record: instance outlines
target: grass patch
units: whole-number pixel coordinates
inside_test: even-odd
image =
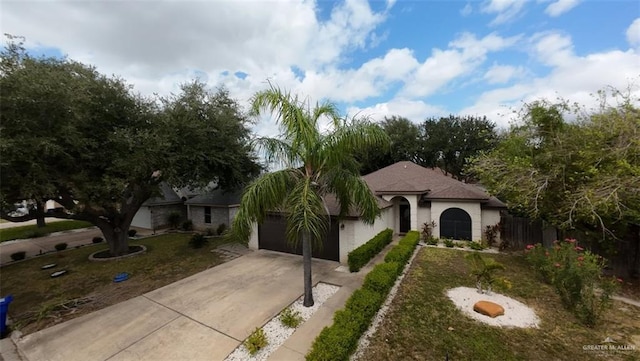
[[[82,221],[70,220],[68,221],[60,221],[47,223],[45,227],[40,228],[36,225],[31,225],[0,229],[0,242],[17,239],[41,237],[54,232],[58,232],[68,230],[91,227],[93,224]]]
[[[533,308],[541,321],[540,329],[497,328],[472,320],[457,310],[445,293],[448,289],[461,286],[474,287],[474,280],[470,275],[471,271],[464,257],[466,253],[449,249],[423,248],[417,256],[403,282],[384,321],[378,329],[361,360],[444,360],[447,352],[451,360],[588,360],[599,359],[596,354],[583,352],[583,345],[601,344],[606,337],[610,337],[619,344],[637,344],[640,337],[637,321],[640,317],[640,309],[614,301],[614,306],[603,318],[602,324],[594,328],[584,327],[571,313],[560,306],[560,300],[551,287],[538,281],[525,259],[519,255],[485,255],[505,265],[507,274],[513,285],[512,289],[500,292],[518,300]],[[640,350],[636,349],[627,355],[619,354],[609,355],[608,360],[634,360],[640,357]]]
[[[90,254],[108,248],[105,243],[88,246],[73,250],[36,257],[19,263],[11,264],[2,267],[2,295],[13,294],[14,298],[8,313],[23,333],[30,333],[78,316],[137,296],[217,265],[223,262],[222,258],[209,250],[219,245],[215,243],[200,249],[193,249],[188,245],[191,234],[172,233],[130,242],[131,245],[143,245],[148,248],[145,254],[113,261],[100,262],[87,260]],[[127,272],[130,276],[129,280],[121,283],[113,283],[113,277],[120,272]],[[69,273],[59,278],[50,278],[50,274],[63,268]],[[40,270],[43,265],[57,263],[57,267],[46,270]]]

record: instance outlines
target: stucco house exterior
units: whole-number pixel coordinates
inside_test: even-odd
[[[325,202],[333,223],[325,240],[325,246],[322,251],[314,252],[314,257],[329,259],[346,263],[349,252],[366,242],[382,230],[390,227],[397,234],[405,233],[410,230],[421,230],[422,224],[434,222],[433,235],[436,237],[463,240],[480,240],[486,227],[500,223],[500,211],[506,209],[506,205],[476,185],[466,184],[446,175],[439,169],[425,168],[411,162],[406,161],[396,163],[364,176],[364,180],[377,198],[381,213],[373,225],[367,225],[360,220],[357,214],[351,214],[338,221],[339,207],[334,197],[326,196]],[[300,254],[300,248],[293,250],[287,246],[284,235],[285,221],[282,216],[274,215],[260,225],[255,226],[249,244],[250,249],[268,249]]]
[[[187,218],[191,220],[195,230],[217,229],[222,222],[229,228],[239,208],[242,194],[240,191],[232,191],[226,192],[221,189],[215,190],[197,195],[185,202],[187,209]]]

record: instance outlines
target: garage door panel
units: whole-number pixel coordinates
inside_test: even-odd
[[[286,221],[283,217],[277,216],[268,216],[258,228],[259,242],[259,248],[264,249],[295,254],[302,255],[302,243],[298,242],[297,247],[293,248],[286,240]],[[312,252],[312,257],[317,258],[339,261],[339,230],[337,220],[332,219],[331,226],[323,242],[322,249],[313,248]]]

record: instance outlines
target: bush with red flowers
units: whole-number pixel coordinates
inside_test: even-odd
[[[548,249],[539,244],[527,246],[525,252],[528,260],[544,282],[553,286],[560,297],[563,304],[567,309],[571,310],[582,323],[591,327],[595,325],[605,310],[611,307],[611,296],[619,286],[614,278],[603,276],[602,271],[606,264],[606,260],[602,257],[580,247],[575,239],[567,239],[561,242],[555,241],[553,247]]]

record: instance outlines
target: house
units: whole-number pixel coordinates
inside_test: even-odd
[[[433,235],[436,237],[463,240],[480,240],[483,236],[483,230],[500,222],[500,211],[506,208],[505,204],[476,185],[466,184],[446,175],[439,169],[424,168],[414,163],[406,161],[396,163],[362,177],[376,197],[381,213],[373,225],[364,224],[354,212],[339,220],[339,206],[335,198],[330,195],[324,199],[331,218],[331,224],[322,250],[314,250],[314,257],[328,259],[346,263],[348,253],[369,240],[378,233],[387,228],[393,229],[395,234],[403,234],[410,230],[421,230],[422,224],[434,222]],[[249,244],[250,249],[267,249],[291,253],[301,254],[301,246],[293,249],[287,245],[285,238],[286,221],[282,215],[272,214],[261,224],[255,226]]]
[[[191,220],[195,229],[200,230],[212,229],[215,230],[223,223],[228,228],[231,224],[239,208],[242,195],[240,191],[223,191],[221,188],[216,190],[197,195],[185,202],[187,209],[187,218]]]
[[[174,212],[180,213],[183,219],[186,217],[186,208],[183,199],[166,183],[161,183],[160,188],[161,196],[153,197],[144,202],[132,220],[131,226],[146,229],[154,230],[169,227],[168,215]]]

